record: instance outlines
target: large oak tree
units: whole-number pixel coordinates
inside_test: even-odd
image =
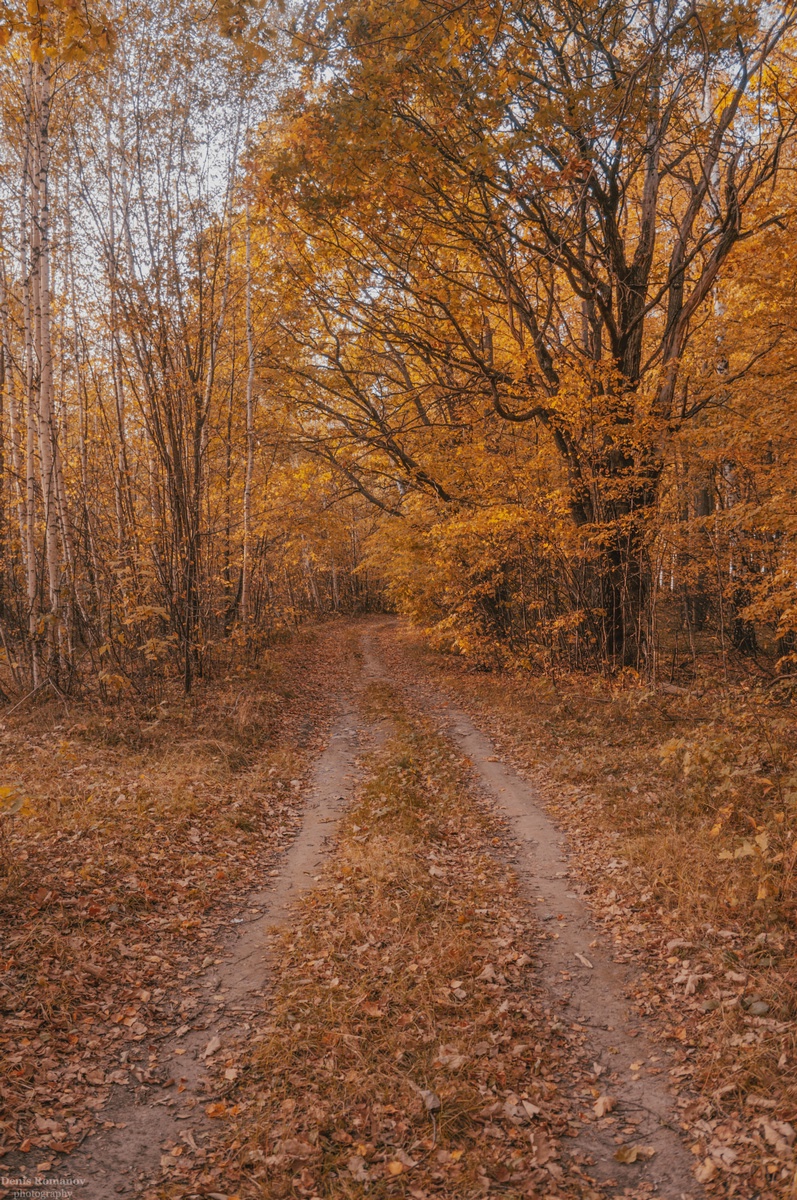
[[[598,553],[591,603],[604,614],[605,648],[615,661],[636,662],[644,651],[649,572],[645,531],[674,434],[750,364],[722,345],[709,360],[691,355],[692,337],[716,306],[722,269],[735,247],[780,219],[767,199],[796,126],[788,44],[797,13],[794,5],[698,3],[500,3],[483,0],[446,4],[414,2],[312,6],[294,30],[304,73],[304,91],[287,96],[283,127],[265,155],[266,190],[293,234],[295,270],[313,310],[298,363],[303,402],[324,415],[323,452],[374,496],[353,444],[374,449],[410,484],[450,500],[447,483],[412,450],[420,428],[470,419],[487,408],[508,423],[541,425],[560,456],[571,517]]]

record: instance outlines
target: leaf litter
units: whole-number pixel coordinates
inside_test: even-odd
[[[797,1193],[797,994],[793,832],[782,811],[797,777],[797,725],[782,704],[741,687],[673,696],[630,681],[473,672],[466,662],[432,652],[418,634],[392,626],[382,644],[393,669],[402,671],[410,687],[432,686],[468,712],[522,777],[529,778],[562,829],[593,913],[612,938],[615,962],[627,962],[635,980],[628,1000],[672,1062],[667,1077],[695,1165],[695,1177],[708,1196],[792,1200]]]
[[[41,705],[0,724],[0,770],[26,792],[28,811],[16,817],[8,833],[10,851],[0,878],[0,1151],[6,1170],[18,1162],[40,1173],[51,1170],[101,1124],[114,1087],[153,1088],[171,1084],[157,1058],[164,1037],[185,1035],[194,1025],[206,1000],[197,981],[220,957],[245,901],[291,841],[301,821],[299,788],[330,715],[335,695],[347,677],[352,643],[337,630],[307,631],[267,655],[258,667],[231,670],[227,679],[205,687],[190,704],[175,692],[150,712],[88,708],[75,701],[68,708]],[[220,1048],[211,1041],[204,1055],[210,1065]]]
[[[466,1198],[496,1191],[505,1196],[597,1200],[607,1189],[591,1177],[588,1157],[574,1152],[569,1142],[595,1114],[584,1111],[577,1087],[584,1085],[580,1039],[552,1012],[531,971],[542,932],[518,897],[515,875],[495,852],[504,831],[469,788],[467,765],[422,717],[409,713],[394,690],[380,684],[370,689],[370,717],[392,717],[395,733],[373,762],[373,775],[346,817],[324,874],[303,904],[294,927],[283,938],[266,1013],[251,1042],[256,1046],[230,1099],[226,1138],[179,1192],[165,1184],[155,1194],[165,1198],[227,1190],[245,1198],[397,1196]],[[430,858],[440,870],[429,874]]]
[[[167,1174],[152,1196],[249,1196],[474,1195],[599,1196],[605,1191],[566,1149],[582,1123],[615,1119],[597,1062],[585,1076],[577,1038],[535,992],[529,972],[540,931],[517,902],[512,875],[486,851],[505,837],[499,823],[467,794],[468,781],[449,746],[404,713],[395,742],[345,829],[337,856],[283,948],[282,973],[272,1009],[249,1047],[208,1053],[217,1096],[205,1109],[220,1130],[216,1145],[194,1155],[190,1135],[161,1159]],[[153,818],[136,787],[115,781],[131,751],[77,713],[77,730],[54,717],[46,734],[22,722],[3,732],[4,763],[34,794],[36,773],[52,778],[66,739],[83,737],[78,768],[85,757],[99,796],[82,805],[59,781],[48,793],[63,809],[38,814],[34,837],[16,821],[12,836],[21,865],[33,861],[42,879],[15,913],[9,903],[3,913],[19,961],[48,969],[23,980],[54,981],[55,1003],[10,1005],[12,1069],[4,1078],[6,1144],[53,1163],[99,1121],[111,1085],[156,1082],[158,1035],[192,1027],[191,979],[215,961],[225,920],[251,889],[240,882],[247,869],[288,841],[303,754],[295,755],[298,720],[309,699],[300,686],[275,707],[274,728],[284,730],[258,758],[271,811],[251,855],[226,829],[209,828],[229,856],[229,873],[207,885],[215,854],[200,854],[206,822],[183,796],[173,819]],[[640,900],[639,873],[605,829],[614,810],[598,795],[597,814],[584,812],[582,789],[570,793],[549,791],[593,892],[590,900],[615,937],[616,953],[639,967],[634,1002],[670,1045],[682,1123],[692,1134],[697,1179],[709,1195],[783,1197],[793,1193],[794,1117],[766,1086],[745,1088],[770,1003],[754,991],[769,963],[782,964],[790,938],[781,925],[754,932],[738,919],[706,931],[674,909]],[[468,695],[503,752],[546,782],[509,688],[449,672],[446,681]],[[176,888],[180,926],[167,926],[153,886],[160,878],[185,879],[193,866],[205,889]],[[126,877],[117,865],[140,844],[148,854],[143,900],[122,910]],[[626,1171],[647,1157],[632,1118],[622,1117],[615,1155]],[[80,923],[78,954],[46,955],[66,911]],[[313,712],[322,724],[332,686],[325,666],[341,660],[326,646]],[[763,1027],[767,1038],[779,1043],[781,1068],[791,1060],[782,1016]],[[717,979],[718,951],[734,1006],[704,998]],[[722,1021],[712,1068],[704,1021],[717,1011]],[[110,883],[96,869],[85,884],[78,867],[105,861],[116,870]],[[81,990],[87,977],[100,980],[100,997],[86,1009]],[[78,915],[62,902],[65,877],[82,901]],[[223,776],[233,804],[242,798],[230,776],[248,771],[239,764]],[[164,982],[183,997],[177,1013],[163,1002]],[[120,814],[136,828],[108,846]],[[183,861],[159,845],[179,834]],[[384,696],[374,706],[385,719],[398,703]],[[226,904],[223,920],[206,919],[210,906]],[[11,874],[3,900],[19,891],[19,875]],[[200,776],[195,755],[188,787]]]

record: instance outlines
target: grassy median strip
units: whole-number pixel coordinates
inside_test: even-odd
[[[590,1197],[599,1195],[578,1163],[562,1156],[561,1137],[575,1131],[559,1084],[563,1061],[574,1056],[561,1025],[544,1010],[533,984],[534,935],[518,901],[514,878],[492,851],[501,831],[468,792],[464,764],[432,729],[403,710],[396,696],[383,686],[371,688],[366,702],[375,720],[391,715],[393,734],[375,760],[373,775],[346,819],[328,869],[284,943],[268,1026],[264,1029],[246,1085],[229,1102],[235,1137],[198,1183],[206,1188],[218,1181],[248,1197],[296,1197],[478,1196],[496,1187],[506,1197]]]

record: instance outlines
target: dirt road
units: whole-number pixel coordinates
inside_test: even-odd
[[[361,701],[369,686],[391,689],[417,717],[434,725],[453,756],[466,760],[474,801],[493,812],[508,834],[485,848],[517,872],[522,916],[538,933],[532,983],[538,1007],[542,997],[556,1030],[566,1029],[582,1069],[571,1076],[569,1103],[578,1118],[563,1155],[578,1158],[601,1195],[653,1195],[675,1200],[701,1196],[666,1087],[663,1054],[628,1013],[626,968],[613,962],[611,947],[592,920],[563,839],[530,787],[499,755],[490,741],[465,713],[437,694],[432,684],[404,671],[389,622],[373,622],[360,628],[358,683],[339,700],[339,715],[306,789],[302,825],[273,875],[273,886],[250,896],[245,912],[236,920],[223,961],[208,968],[198,979],[199,1004],[184,1027],[167,1033],[150,1048],[162,1071],[160,1086],[135,1082],[115,1087],[103,1114],[104,1128],[52,1168],[50,1180],[67,1177],[83,1181],[68,1188],[75,1200],[104,1200],[111,1196],[158,1195],[158,1178],[166,1180],[177,1159],[200,1170],[217,1137],[218,1123],[207,1116],[219,1098],[234,1090],[246,1072],[250,1035],[269,1008],[274,979],[270,965],[274,931],[295,921],[298,901],[312,892],[331,854],[334,859],[339,818],[374,770],[371,756],[390,733],[390,720],[375,720]],[[7,1177],[34,1170],[31,1158],[7,1164]],[[238,1062],[221,1076],[213,1064],[221,1057]],[[190,1188],[171,1185],[169,1196],[199,1194]],[[324,1195],[349,1195],[330,1186]],[[301,1189],[283,1194],[316,1195]]]

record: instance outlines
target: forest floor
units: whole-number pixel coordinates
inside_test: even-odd
[[[393,620],[323,625],[273,649],[261,664],[200,689],[190,702],[171,695],[150,712],[92,709],[58,699],[10,714],[0,728],[1,777],[31,798],[8,832],[0,894],[0,1066],[2,1195],[186,1199],[413,1197],[603,1198],[795,1197],[795,1055],[790,760],[793,723],[775,695],[751,706],[749,698],[599,681],[526,679],[472,672],[463,662],[439,655]]]

